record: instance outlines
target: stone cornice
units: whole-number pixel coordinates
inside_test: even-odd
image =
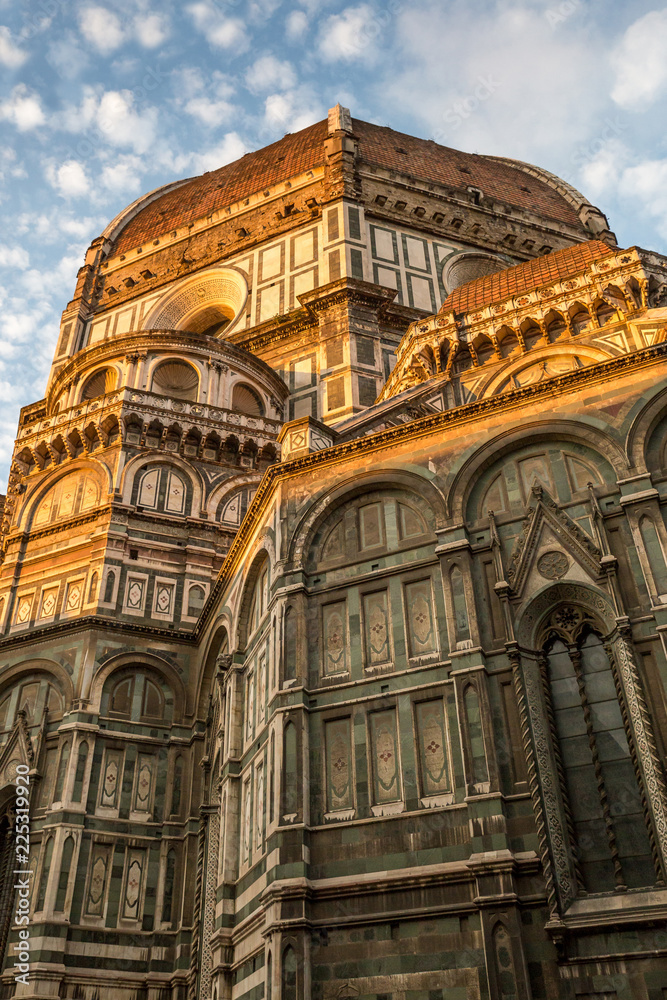
[[[94,631],[113,632],[122,632],[132,635],[161,640],[165,642],[192,645],[196,644],[195,631],[187,633],[175,630],[168,630],[153,626],[141,625],[111,617],[88,615],[41,627],[34,623],[26,630],[0,638],[0,650],[17,646],[27,647],[29,643],[40,643],[54,640],[73,633]]]
[[[357,458],[365,454],[373,454],[402,442],[418,439],[444,427],[459,426],[504,411],[514,411],[540,400],[564,396],[583,387],[602,383],[613,377],[642,368],[661,361],[667,356],[667,342],[663,342],[630,355],[625,355],[523,388],[488,397],[457,408],[419,418],[413,421],[313,453],[288,463],[282,463],[267,470],[243,522],[230,548],[195,630],[197,637],[203,633],[219,596],[231,579],[241,560],[244,548],[279,482],[286,480],[303,472],[336,464],[353,456]]]

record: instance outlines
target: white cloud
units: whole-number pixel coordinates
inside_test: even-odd
[[[155,140],[157,121],[157,108],[149,107],[139,110],[135,107],[135,98],[133,92],[127,90],[99,93],[91,87],[84,87],[81,105],[65,107],[59,118],[62,129],[89,136],[80,143],[82,150],[86,140],[92,149],[100,145],[132,148],[135,153],[145,153]]]
[[[308,16],[303,10],[292,10],[286,20],[286,33],[288,38],[293,41],[301,39],[306,32],[308,27]]]
[[[134,25],[135,32],[137,39],[142,46],[150,49],[155,48],[162,44],[167,38],[170,32],[169,25],[166,18],[159,14],[148,14],[135,18]]]
[[[23,270],[29,266],[30,260],[29,253],[24,248],[15,246],[11,247],[6,245],[0,244],[0,267],[10,268],[11,267]]]
[[[50,41],[47,51],[47,61],[54,67],[61,77],[68,79],[75,79],[88,65],[89,61],[88,54],[79,43],[79,39],[71,32],[66,32],[61,36],[56,36]]]
[[[210,2],[198,2],[190,5],[187,9],[191,16],[197,29],[203,34],[211,46],[218,48],[229,49],[233,48],[237,53],[247,49],[248,41],[243,21],[237,18],[230,18],[223,16]]]
[[[221,143],[209,150],[192,156],[190,162],[193,169],[198,173],[214,170],[241,157],[247,150],[247,146],[236,132],[230,132],[225,135]]]
[[[12,41],[11,32],[6,26],[0,26],[0,63],[10,69],[16,69],[20,67],[28,57],[26,53],[22,50]]]
[[[235,106],[228,101],[220,100],[215,101],[205,97],[195,97],[187,101],[184,108],[187,113],[209,127],[217,127],[230,119],[235,111]]]
[[[319,51],[326,61],[349,61],[363,57],[368,58],[381,31],[381,24],[372,7],[367,4],[362,4],[356,7],[350,7],[338,14],[330,16],[324,23],[320,31],[319,42]]]
[[[247,69],[245,78],[248,88],[254,93],[266,92],[273,89],[282,90],[288,90],[295,86],[297,78],[295,71],[291,63],[287,61],[281,61],[270,54],[259,58]]]
[[[141,170],[141,160],[137,157],[129,156],[114,161],[104,167],[100,176],[100,181],[103,186],[114,193],[133,193],[139,191],[142,177]]]
[[[311,101],[310,94],[297,91],[281,94],[276,93],[268,96],[265,102],[265,126],[270,133],[283,132],[295,132],[315,122],[324,116],[324,111]]]
[[[50,184],[65,198],[82,197],[88,194],[90,190],[90,183],[83,165],[79,161],[69,160],[58,166],[48,164],[46,170],[46,177]]]
[[[108,141],[114,145],[131,147],[137,152],[145,152],[151,145],[155,136],[157,111],[153,108],[149,108],[142,112],[137,112],[134,108],[134,97],[130,91],[108,91],[102,97],[97,112],[97,125]]]
[[[119,18],[111,11],[104,7],[98,6],[90,6],[82,9],[79,14],[79,24],[81,32],[85,39],[98,50],[101,54],[106,55],[117,49],[124,42],[124,32]]]
[[[426,0],[416,8],[401,9],[384,28],[385,34],[395,39],[390,58],[382,62],[371,97],[375,119],[381,122],[411,119],[413,125],[408,131],[432,136],[438,142],[461,149],[524,159],[553,169],[572,148],[595,136],[609,109],[609,72],[606,52],[588,21],[584,23],[574,14],[555,31],[539,8],[528,0],[490,6],[482,19],[473,5],[444,8],[438,0]],[[461,40],[475,38],[475,45],[462,44]],[[507,52],[520,54],[520,58],[507,58]]]
[[[667,49],[667,9],[650,12],[633,23],[626,31],[621,41],[612,54],[612,65],[617,75],[611,94],[613,100],[622,107],[634,110],[642,110],[652,103],[667,87],[667,61],[664,56]]]
[[[24,84],[18,84],[13,89],[8,99],[0,105],[0,117],[10,121],[22,132],[31,130],[44,124],[46,120],[40,102],[39,95],[30,92]]]

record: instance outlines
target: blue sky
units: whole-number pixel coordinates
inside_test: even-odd
[[[621,245],[638,244],[667,254],[667,7],[635,0],[631,5],[609,0],[473,0],[464,4],[447,0],[389,0],[348,5],[324,0],[200,0],[178,4],[160,0],[107,0],[104,5],[78,0],[0,0],[0,215],[0,490],[5,482],[20,406],[42,396],[62,310],[71,296],[86,247],[120,209],[142,193],[171,180],[212,169],[321,118],[337,100],[351,108],[353,115],[468,151],[511,156],[540,164],[570,181],[606,212]]]

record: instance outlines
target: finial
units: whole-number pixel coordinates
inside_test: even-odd
[[[352,132],[352,123],[350,109],[342,107],[340,103],[328,110],[328,133],[331,134],[339,131]]]

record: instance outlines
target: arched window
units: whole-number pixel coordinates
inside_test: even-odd
[[[97,371],[86,380],[83,387],[81,397],[82,401],[93,399],[113,390],[116,386],[116,372],[111,368],[105,368]]]
[[[192,491],[191,484],[185,476],[171,467],[164,465],[156,466],[152,465],[143,468],[136,477],[133,490],[133,502],[140,507],[173,515],[189,515],[192,499]]]
[[[198,395],[199,379],[197,372],[191,365],[178,360],[173,359],[160,363],[154,371],[151,386],[153,392],[174,399],[196,401]]]
[[[53,485],[33,509],[33,527],[39,527],[75,516],[80,513],[92,510],[98,505],[100,498],[100,485],[95,476],[81,472],[74,472],[65,476]]]
[[[72,802],[81,802],[82,798],[83,785],[88,754],[88,745],[85,740],[79,744],[74,784],[72,798]]]
[[[176,758],[174,766],[174,776],[172,788],[171,814],[176,816],[180,815],[181,802],[182,796],[183,768],[183,758],[180,756]]]
[[[286,609],[284,619],[284,678],[288,680],[295,679],[297,672],[297,618],[295,609],[289,605]]]
[[[119,676],[115,675],[106,682],[102,698],[101,713],[112,717],[128,719],[132,721],[149,723],[164,719],[166,715],[170,715],[173,702],[171,694],[167,696],[163,683],[156,675],[150,676],[144,671],[137,667],[130,669],[124,669]]]
[[[44,909],[54,845],[54,838],[50,836],[44,849],[42,865],[40,875],[39,883],[36,895],[35,911],[40,911]]]
[[[40,725],[42,721],[44,710],[47,710],[49,722],[62,717],[64,709],[63,699],[60,693],[46,676],[39,677],[35,680],[20,681],[9,690],[0,695],[0,732],[10,729],[14,723],[19,711],[23,711],[25,715],[25,720],[28,726]]]
[[[63,846],[56,898],[54,910],[58,912],[64,911],[65,907],[67,893],[68,883],[71,871],[74,848],[74,838],[68,835]]]
[[[464,691],[464,700],[470,755],[471,774],[473,783],[477,784],[488,782],[488,773],[481,713],[478,694],[474,686],[470,683]]]
[[[614,670],[609,651],[596,631],[587,626],[576,637],[564,630],[577,623],[577,610],[564,607],[551,617],[563,625],[548,635],[543,654],[544,675],[553,716],[557,748],[562,766],[564,798],[570,814],[574,856],[583,888],[592,893],[624,888],[648,887],[655,883],[656,875],[640,791],[618,695]]]
[[[667,567],[662,546],[655,523],[649,516],[643,516],[639,522],[640,532],[651,571],[655,588],[655,595],[662,595],[667,594]]]
[[[283,815],[294,815],[297,810],[298,799],[297,794],[297,735],[295,725],[290,721],[285,728],[283,750],[284,755],[283,770]]]
[[[98,573],[94,572],[91,577],[90,582],[88,596],[88,602],[91,603],[95,600],[97,594],[98,578]]]
[[[456,643],[463,642],[470,639],[470,631],[466,598],[464,581],[462,573],[458,566],[454,566],[450,573],[450,582],[454,614],[455,636]]]
[[[63,745],[61,750],[54,792],[53,802],[58,802],[62,801],[65,789],[65,780],[69,761],[70,747],[69,741],[66,741]]]
[[[108,604],[112,603],[116,576],[114,572],[110,570],[107,574],[105,587],[104,602]]]
[[[511,939],[507,929],[503,923],[497,923],[493,931],[493,946],[498,989],[498,1000],[518,1000],[518,993]]]
[[[265,992],[266,1000],[272,1000],[272,985],[273,987],[272,978],[272,955],[270,951],[267,956],[266,971],[266,983]]]
[[[268,569],[268,560],[265,560],[259,571],[253,588],[249,606],[248,621],[248,636],[250,636],[257,628],[266,610],[268,602],[268,582],[269,578]]]
[[[238,412],[251,416],[264,416],[264,408],[261,397],[256,390],[244,384],[236,384],[233,389],[231,409]]]
[[[217,509],[216,518],[223,524],[234,527],[238,527],[241,523],[256,491],[256,486],[244,486],[230,494],[226,494],[220,502]]]
[[[165,868],[165,873],[164,890],[162,908],[162,921],[166,923],[171,923],[173,919],[172,911],[173,907],[176,864],[176,855],[174,850],[170,849],[167,853]]]
[[[284,949],[282,960],[282,987],[281,1000],[297,1000],[297,967],[296,954],[292,946],[289,946]]]
[[[189,617],[199,617],[204,606],[206,596],[204,588],[200,585],[190,586],[188,593],[188,604],[187,613]]]

